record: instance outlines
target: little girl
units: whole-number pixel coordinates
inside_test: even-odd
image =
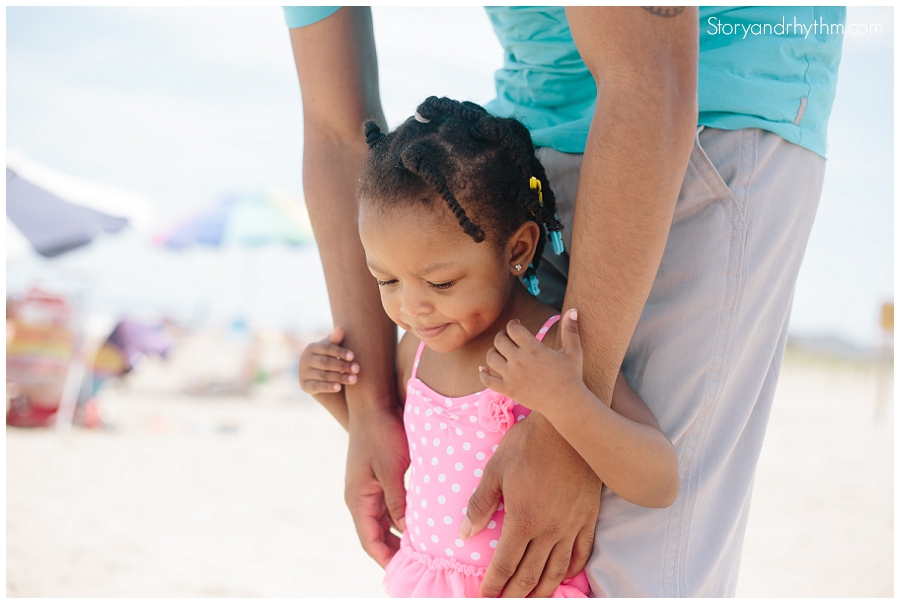
[[[609,489],[640,506],[665,507],[673,502],[680,486],[675,451],[644,404],[619,375],[611,408],[592,394],[583,383],[576,310],[561,315],[534,296],[540,291],[535,272],[548,236],[557,254],[562,251],[555,199],[526,128],[517,120],[492,117],[475,104],[431,97],[419,106],[416,114],[390,134],[383,134],[373,121],[364,125],[369,152],[357,190],[359,229],[368,267],[377,281],[386,314],[406,332],[397,348],[398,387],[410,453],[404,534],[398,551],[386,568],[386,592],[395,597],[475,597],[500,536],[504,513],[502,502],[485,530],[464,540],[459,536],[468,503],[490,458],[507,430],[535,409],[545,415],[564,438],[589,431],[597,442],[579,452]],[[340,384],[354,382],[358,368],[350,351],[338,346],[344,335],[338,326],[328,339],[309,345],[301,357],[299,375],[302,388],[317,398],[346,428],[348,415]],[[555,591],[554,597],[584,597],[591,593],[583,572]]]

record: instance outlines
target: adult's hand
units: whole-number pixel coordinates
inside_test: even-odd
[[[601,483],[589,466],[539,413],[534,412],[511,428],[486,466],[480,484],[470,499],[466,514],[471,526],[470,536],[479,533],[487,526],[502,497],[505,515],[500,539],[480,589],[480,595],[486,597],[549,597],[564,579],[574,577],[584,568],[592,549],[595,527],[599,509]],[[464,522],[463,533],[469,528]]]
[[[391,525],[401,531],[405,530],[405,490],[403,478],[409,464],[408,446],[399,410],[384,409],[365,414],[351,416],[345,488],[345,500],[353,518],[357,533],[364,550],[384,568],[399,548],[399,538],[390,532]]]

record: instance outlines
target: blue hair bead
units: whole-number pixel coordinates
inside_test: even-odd
[[[562,237],[559,231],[550,231],[549,235],[554,251],[556,255],[561,255],[565,251],[563,242]]]
[[[539,281],[536,275],[532,272],[524,277],[524,282],[529,293],[534,296],[538,296],[541,292],[539,285]],[[535,270],[532,263],[529,268],[533,271]]]

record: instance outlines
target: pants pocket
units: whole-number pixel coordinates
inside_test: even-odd
[[[756,168],[759,152],[759,129],[744,129],[729,131],[699,126],[696,131],[694,148],[690,162],[714,198],[723,200],[728,199],[732,200],[742,219],[745,218],[746,208],[750,193],[750,183]]]

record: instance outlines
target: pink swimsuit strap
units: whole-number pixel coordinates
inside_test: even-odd
[[[542,341],[548,331],[556,322],[560,320],[561,315],[554,315],[546,321],[538,332],[535,337],[540,341]],[[416,378],[418,366],[423,352],[425,348],[425,343],[420,341],[414,361],[413,368],[411,374],[410,379]]]

